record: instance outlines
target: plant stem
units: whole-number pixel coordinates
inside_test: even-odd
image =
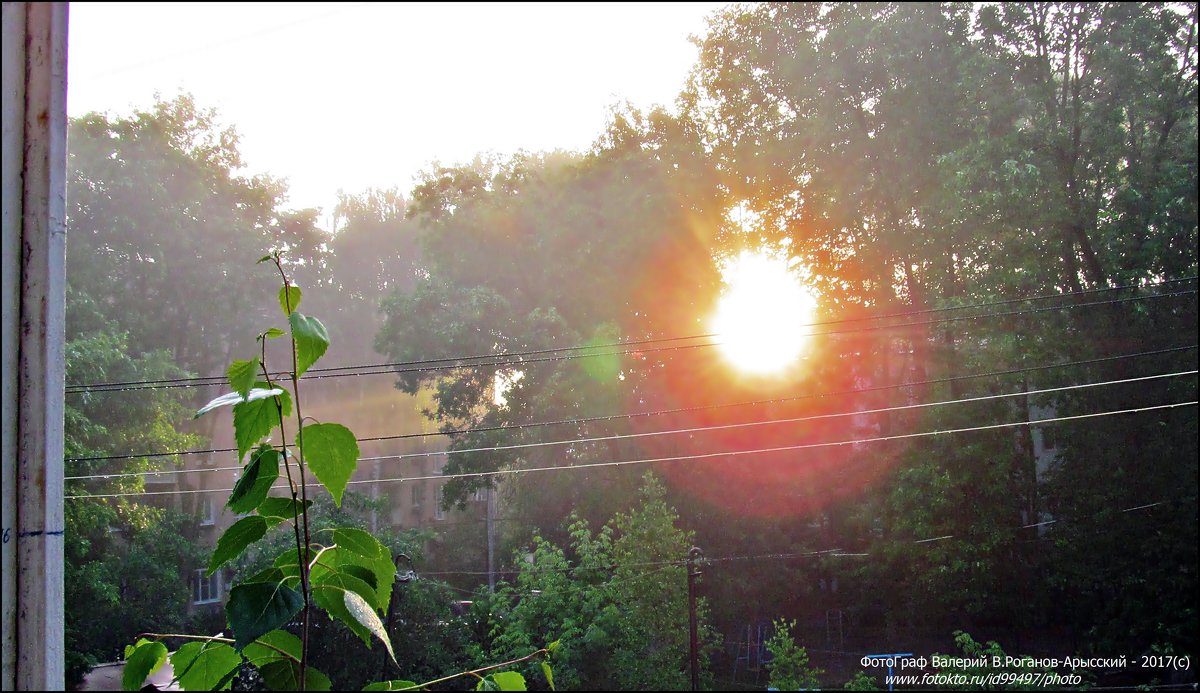
[[[300,687],[303,691],[307,654],[307,641],[309,613],[309,591],[308,587],[309,569],[307,563],[307,545],[308,533],[307,500],[303,497],[298,502],[296,484],[292,477],[288,461],[285,420],[280,399],[275,397],[280,433],[280,439],[285,473],[289,483],[294,506],[299,502],[299,511],[294,507],[293,523],[304,605],[302,618],[303,630],[301,657],[298,663]],[[262,342],[262,355],[260,363],[268,386],[273,387],[266,364],[266,338]],[[304,541],[302,541],[300,528],[301,518],[304,525]],[[303,483],[302,458],[298,465]],[[293,379],[293,387],[295,393],[296,383]]]
[[[460,672],[444,677],[405,688],[394,689],[398,691],[407,690],[417,690],[440,683],[464,676],[476,676],[478,679],[480,673],[524,662],[545,654],[549,654],[548,650],[543,648],[523,657],[469,671]]]
[[[145,638],[164,639],[175,638],[191,640],[200,640],[212,642],[217,642],[225,644],[235,644],[235,639],[216,636],[203,636],[184,634],[141,633],[134,637],[135,642],[139,639]],[[255,641],[255,644],[269,649],[279,653],[292,661],[298,661],[295,657],[283,649],[269,643],[259,641]]]
[[[294,403],[298,425],[297,439],[298,461],[301,501],[301,510],[303,518],[303,547],[299,557],[304,603],[302,621],[302,656],[299,665],[299,690],[305,690],[311,606],[309,591],[309,547],[310,539],[303,438],[303,420],[299,382],[297,345],[293,334],[290,339],[293,367],[291,373]],[[282,278],[284,289],[284,308],[290,319],[293,310],[290,304],[290,282],[282,266],[280,257],[277,253],[273,260]]]

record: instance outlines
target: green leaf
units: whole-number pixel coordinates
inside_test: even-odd
[[[477,691],[498,691],[499,688],[491,676],[489,676],[479,680],[475,689]]]
[[[369,601],[356,591],[346,591],[343,598],[346,607],[350,614],[384,644],[392,661],[398,665],[390,639],[379,616],[372,607]]]
[[[236,360],[231,363],[227,371],[227,379],[234,391],[244,398],[248,395],[255,382],[259,367],[259,360],[257,356],[249,360]]]
[[[231,688],[233,679],[237,676],[240,670],[240,666],[228,672],[211,690],[227,690]]]
[[[362,689],[364,691],[395,691],[415,689],[418,684],[414,682],[405,680],[392,680],[388,681],[377,682],[369,684]]]
[[[364,594],[364,597],[368,597],[373,604],[376,600],[375,594],[378,584],[378,578],[374,571],[367,567],[351,564],[339,565],[339,570],[364,582],[371,588],[371,594]]]
[[[556,691],[557,690],[554,683],[552,671],[550,664],[545,661],[541,661],[540,664],[544,675],[551,690]]]
[[[275,630],[262,636],[246,647],[243,652],[247,660],[258,669],[268,687],[273,690],[298,690],[299,678],[298,663],[302,655],[302,643],[298,637],[284,630]],[[309,667],[306,674],[306,687],[310,690],[330,690],[331,686],[324,674]]]
[[[246,646],[242,653],[251,664],[259,668],[273,661],[277,660],[298,662],[302,657],[302,642],[299,637],[285,630],[273,630],[257,639],[252,643]]]
[[[266,338],[273,339],[278,338],[283,336],[287,333],[277,328],[272,327],[267,330],[262,336]]]
[[[282,575],[289,579],[294,579],[298,583],[301,573],[297,549],[293,548],[286,550],[277,557],[273,564],[274,568],[280,571]]]
[[[227,529],[219,538],[208,568],[207,575],[211,575],[223,564],[237,557],[251,544],[262,538],[268,529],[268,523],[266,519],[260,516],[252,516],[240,519]]]
[[[386,547],[367,531],[355,528],[343,527],[333,529],[333,541],[341,549],[366,558],[373,559],[387,551]]]
[[[261,583],[276,583],[284,580],[285,576],[283,572],[276,567],[271,567],[261,571],[244,580],[242,584]]]
[[[285,390],[277,388],[271,391],[273,395],[255,398],[249,397],[243,402],[236,404],[233,408],[233,418],[236,442],[238,447],[240,461],[251,448],[270,433],[273,428],[279,424],[281,416],[289,416],[291,407],[290,394]],[[264,390],[251,390],[251,396]],[[279,405],[276,404],[275,396],[279,398]],[[262,385],[266,383],[256,383]]]
[[[296,311],[300,303],[302,293],[300,288],[296,286],[281,286],[279,293],[279,302],[285,316],[289,316]]]
[[[339,551],[335,563],[342,570],[346,570],[348,565],[359,566],[370,570],[375,576],[374,584],[376,591],[376,597],[372,602],[379,611],[386,611],[392,594],[396,571],[394,561],[389,550],[370,534],[362,530],[351,528],[338,528],[333,532],[334,543],[345,550]],[[375,553],[371,555],[372,548]]]
[[[298,557],[298,552],[294,547],[283,551],[274,561],[274,568],[279,570],[282,575],[292,584],[298,583],[300,576],[300,563]],[[335,547],[321,552],[319,562],[313,565],[309,577],[310,584],[313,584],[327,574],[339,570],[336,561],[337,548]],[[318,550],[314,547],[309,560],[317,556]]]
[[[244,401],[253,401],[282,394],[286,398],[287,392],[276,387],[262,390],[254,389],[244,396],[236,392],[224,394],[212,400],[199,410],[193,417],[195,419],[212,410],[226,405],[235,405]],[[267,383],[257,383],[265,387]]]
[[[300,438],[305,462],[333,497],[336,505],[340,507],[341,500],[347,484],[356,469],[359,450],[354,434],[348,429],[340,424],[327,423],[309,425],[302,428],[300,432]]]
[[[345,595],[356,594],[369,611],[370,607],[364,596],[374,596],[374,588],[355,577],[342,572],[326,573],[319,581],[313,581],[313,593],[315,602],[328,612],[331,617],[343,622],[369,646],[373,631],[347,603]]]
[[[316,317],[309,317],[294,311],[288,318],[296,348],[297,370],[295,375],[298,379],[304,372],[324,354],[330,343],[329,337],[324,325]]]
[[[258,514],[265,517],[276,518],[283,520],[293,520],[296,516],[301,505],[301,501],[288,498],[269,496],[256,507]],[[303,501],[306,508],[312,506],[312,500]]]
[[[498,672],[491,675],[489,678],[493,679],[500,691],[527,691],[524,676],[517,672]]]
[[[298,664],[289,660],[277,660],[260,667],[259,672],[269,690],[282,691],[291,691],[300,690],[299,681],[299,668]],[[331,682],[325,674],[309,666],[306,670],[304,690],[313,691],[329,691],[333,688]]]
[[[362,540],[363,530],[340,528],[333,531],[335,545],[321,554],[319,561],[312,569],[311,584],[318,585],[330,572],[357,579],[354,585],[365,583],[370,589],[361,588],[356,590],[380,612],[386,612],[394,585],[395,567],[387,548],[366,534],[379,552],[373,557],[363,556],[353,550],[345,549],[338,542],[342,541],[360,552],[372,545]],[[295,549],[286,550],[276,561],[275,565],[290,576],[299,576]],[[326,609],[344,609],[340,594],[326,596],[326,600],[334,603]],[[358,630],[359,636],[369,643],[369,636],[365,630]]]
[[[210,641],[187,643],[171,656],[171,663],[176,678],[185,691],[207,691],[228,689],[232,680],[228,675],[231,671],[236,671],[241,663],[241,656],[227,644]]]
[[[239,584],[232,589],[226,608],[227,617],[235,637],[235,649],[240,650],[263,635],[286,624],[303,606],[303,598],[300,593],[282,583],[267,583]]]
[[[257,260],[255,264],[261,264],[268,261],[272,260],[272,255],[269,254],[264,256]]]
[[[126,664],[123,671],[122,680],[123,690],[130,691],[140,690],[148,676],[162,666],[167,661],[167,648],[160,642],[141,640],[132,653],[127,655]]]
[[[386,611],[392,594],[396,572],[394,560],[389,550],[373,536],[365,531],[353,528],[339,528],[334,531],[334,542],[340,547],[347,547],[339,556],[339,563],[345,571],[345,566],[354,565],[369,569],[375,576],[373,583],[376,589],[376,598],[372,600],[375,607],[381,611]]]
[[[267,497],[268,492],[279,476],[279,462],[283,455],[268,444],[262,444],[252,455],[241,476],[236,483],[226,506],[236,513],[249,513],[259,506]]]

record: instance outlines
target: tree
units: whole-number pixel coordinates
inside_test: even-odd
[[[716,276],[709,241],[717,226],[720,199],[693,130],[663,113],[618,113],[602,144],[586,157],[563,154],[520,155],[508,161],[480,158],[470,165],[431,172],[415,191],[407,213],[423,225],[424,270],[412,290],[395,292],[383,305],[387,318],[375,344],[395,362],[420,361],[449,356],[484,356],[514,352],[532,352],[496,366],[474,359],[400,371],[397,386],[411,394],[427,386],[435,391],[430,415],[444,430],[511,425],[612,414],[630,401],[658,399],[648,381],[662,377],[657,365],[617,347],[591,349],[581,358],[563,358],[555,349],[703,332],[699,317],[704,299],[715,294]],[[625,477],[621,487],[631,492],[635,484],[622,472],[597,470],[554,481],[553,493],[540,481],[539,503],[527,509],[544,531],[554,531],[572,508],[594,523],[606,519],[611,500],[586,490]],[[509,465],[561,465],[571,461],[612,459],[614,446],[582,443],[566,452],[560,449],[454,454],[447,463],[446,473],[493,471]],[[452,438],[451,450],[517,443],[536,431],[462,433]],[[597,435],[613,432],[614,424],[565,423],[552,429],[562,437]],[[446,487],[447,502],[457,502],[486,480],[451,480]],[[515,504],[529,497],[518,480],[508,491]],[[495,399],[502,378],[506,405]]]
[[[328,277],[333,289],[318,296],[323,312],[330,316],[329,327],[346,337],[346,344],[339,352],[347,363],[366,363],[379,360],[372,348],[373,338],[382,324],[381,303],[384,297],[397,290],[411,290],[416,283],[421,264],[418,223],[405,219],[407,203],[403,194],[393,188],[386,190],[369,189],[358,195],[340,194],[334,213],[336,231],[329,242]]]
[[[79,682],[94,663],[119,659],[125,642],[154,623],[178,629],[192,623],[187,611],[191,596],[188,579],[203,560],[195,543],[195,518],[160,508],[149,507],[121,499],[86,499],[86,495],[141,491],[144,485],[139,473],[163,468],[165,461],[155,458],[119,459],[122,455],[149,451],[187,449],[200,443],[199,437],[179,431],[177,424],[189,416],[179,390],[154,390],[134,399],[121,392],[86,392],[69,395],[65,404],[65,448],[68,476],[81,478],[66,481],[66,495],[85,497],[66,500],[64,541],[65,643],[68,681]],[[132,357],[128,336],[114,323],[105,319],[92,297],[72,289],[68,293],[67,385],[179,377],[183,374],[162,351]],[[73,460],[116,455],[118,459]]]
[[[201,620],[188,613],[192,595],[188,580],[193,569],[203,566],[203,552],[195,543],[195,518],[166,509],[124,504],[116,508],[93,501],[68,501],[66,512],[66,540],[64,548],[65,624],[65,646],[67,681],[76,685],[96,663],[121,660],[124,646],[138,634],[156,628],[183,630],[197,626]]]
[[[827,305],[873,312],[922,311],[1045,293],[1103,289],[1187,277],[1196,273],[1196,9],[1190,5],[1107,3],[1019,3],[990,6],[825,3],[731,7],[712,20],[684,103],[703,130],[731,195],[750,212],[756,233],[806,263]],[[904,575],[905,610],[888,617],[945,628],[967,617],[1032,626],[1051,603],[1099,648],[1121,640],[1123,649],[1192,645],[1196,631],[1175,616],[1190,612],[1175,590],[1195,586],[1194,493],[1193,441],[1194,411],[1133,415],[1116,427],[1082,421],[1057,428],[1060,453],[1049,475],[1035,467],[1033,433],[974,434],[873,446],[876,455],[898,463],[886,501],[842,543],[871,547],[881,565],[842,573],[859,579],[862,597],[879,594],[878,581]],[[1177,347],[1194,331],[1195,295],[1159,298],[1112,294],[1117,300],[1096,307],[1064,302],[1065,310],[908,329],[861,340],[854,349],[872,382],[896,383]],[[877,430],[886,433],[946,429],[981,421],[1026,419],[1033,403],[1065,416],[1195,398],[1193,383],[1165,382],[923,415],[878,417]],[[1190,367],[1194,356],[1177,354],[912,390],[919,401],[1105,380]],[[1131,560],[1148,561],[1146,532],[1165,535],[1180,574],[1151,579],[1174,606],[1151,605],[1140,589],[1097,565],[1114,545],[1137,546]],[[1112,512],[1171,497],[1163,528]],[[1120,615],[1092,611],[1096,590],[1135,608]],[[1048,510],[1058,522],[1034,537],[1027,527]],[[923,545],[914,559],[912,541],[950,534],[958,540]],[[1142,452],[1161,452],[1153,471],[1136,463]],[[1063,576],[1050,590],[1046,573]]]
[[[176,378],[212,371],[243,334],[240,321],[256,313],[240,307],[239,286],[259,281],[240,269],[246,255],[258,256],[272,247],[286,248],[306,275],[318,277],[324,261],[323,234],[315,228],[315,211],[281,211],[286,188],[269,178],[243,179],[236,131],[218,128],[215,112],[198,108],[188,95],[122,118],[89,113],[69,125],[68,228],[67,382],[71,386]],[[96,660],[117,660],[126,641],[154,623],[177,630],[193,624],[187,612],[191,571],[202,563],[195,545],[195,519],[120,499],[68,499],[66,509],[67,654],[71,679],[78,679]],[[187,389],[138,390],[96,389],[69,393],[65,411],[67,475],[86,478],[67,482],[68,495],[138,492],[143,489],[141,473],[171,468],[177,459],[138,454],[199,448],[204,439],[186,431],[192,413]],[[177,316],[181,323],[164,330],[162,315]]]
[[[774,632],[766,643],[766,647],[771,656],[769,686],[775,690],[790,691],[814,689],[819,686],[822,670],[810,666],[807,651],[803,646],[797,646],[790,632],[795,626],[795,621],[776,619],[773,623]]]
[[[528,554],[515,554],[516,577],[512,582],[499,584],[495,594],[482,601],[475,614],[484,622],[485,639],[476,647],[474,657],[485,660],[505,659],[552,640],[560,642],[553,654],[555,684],[561,689],[616,690],[684,690],[689,684],[688,614],[686,576],[682,561],[692,544],[692,533],[677,529],[678,515],[664,500],[665,488],[652,475],[645,476],[640,503],[627,513],[617,513],[612,521],[594,533],[586,521],[576,519],[569,527],[570,545],[562,548],[536,534]],[[700,605],[702,647],[705,663],[715,637],[705,624],[707,608]]]
[[[241,265],[245,257],[257,257],[274,248],[289,248],[289,260],[309,271],[322,265],[321,237],[312,212],[281,212],[286,193],[284,185],[267,177],[243,178],[236,173],[242,167],[236,132],[231,128],[219,129],[216,112],[199,108],[190,96],[181,96],[120,119],[93,113],[72,120],[69,127],[68,200],[69,247],[67,272],[70,284],[110,314],[117,313],[137,353],[167,350],[180,367],[203,374],[214,373],[237,348],[250,349],[243,335],[252,334],[249,326],[263,315],[240,305],[238,287],[268,288],[262,277],[247,277]],[[167,309],[180,316],[181,323],[164,330],[160,317]]]

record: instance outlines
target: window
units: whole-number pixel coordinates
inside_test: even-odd
[[[210,526],[215,524],[215,515],[214,508],[211,496],[205,494],[200,501],[199,514],[199,524],[202,526]]]
[[[194,571],[193,576],[193,604],[200,604],[214,603],[220,601],[222,584],[221,574],[219,570],[209,577],[205,576],[205,569],[201,568]]]
[[[443,509],[444,487],[440,484],[436,487],[435,496],[434,514],[435,520],[443,520],[445,514]]]
[[[475,490],[473,496],[473,501],[486,501],[488,491],[487,487],[480,487]]]
[[[420,509],[423,499],[423,485],[418,482],[411,487],[411,504],[414,509]]]

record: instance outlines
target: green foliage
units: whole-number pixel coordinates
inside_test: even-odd
[[[304,460],[317,477],[333,496],[336,504],[340,505],[345,488],[357,465],[359,450],[354,434],[348,429],[338,424],[328,423],[324,424],[310,424],[301,429],[300,438],[305,456]]]
[[[294,286],[284,286],[280,288],[279,297],[280,306],[285,316],[289,318],[298,308],[300,304],[302,293],[301,288]]]
[[[259,367],[258,359],[255,357],[248,360],[236,360],[231,363],[227,371],[228,381],[236,394],[244,398],[248,396],[257,379]]]
[[[806,648],[797,645],[790,632],[795,626],[795,620],[776,619],[773,623],[773,634],[764,644],[771,656],[769,667],[770,672],[769,687],[783,691],[808,690],[819,686],[822,670],[810,666]]]
[[[309,503],[305,488],[296,485],[289,469],[290,499],[270,498],[267,494],[278,475],[278,465],[308,467],[340,506],[346,483],[355,467],[359,450],[353,433],[338,424],[314,424],[302,428],[297,386],[300,375],[323,355],[330,342],[320,321],[289,310],[299,303],[299,291],[293,291],[279,254],[270,257],[284,280],[280,302],[289,319],[294,370],[290,374],[292,392],[271,382],[262,339],[259,358],[235,361],[227,371],[235,392],[218,397],[199,411],[198,416],[231,403],[239,457],[258,445],[231,494],[228,505],[245,514],[263,505],[265,512],[240,519],[219,538],[209,566],[209,575],[260,541],[274,524],[291,523],[295,546],[276,557],[274,567],[259,572],[231,588],[226,613],[233,636],[233,651],[242,652],[267,637],[288,640],[274,633],[300,614],[301,628],[307,640],[312,600],[368,640],[372,635],[381,640],[394,662],[395,655],[379,614],[386,610],[395,573],[389,550],[368,533],[346,528],[334,530],[332,546],[310,545]],[[307,666],[308,652],[263,661],[259,650],[259,673],[269,686],[280,690],[327,689],[332,685],[327,676]],[[180,678],[182,685],[212,684],[213,677],[223,686],[234,667],[216,671],[232,661],[218,647],[211,650],[198,650],[189,665],[203,664],[196,677]],[[294,396],[297,419],[297,451],[294,457],[283,442]],[[277,428],[280,432],[280,447],[262,441]],[[266,381],[252,381],[256,364],[260,365]],[[224,641],[220,638],[205,638],[205,646]],[[261,643],[266,650],[279,650],[271,641]],[[140,669],[134,669],[133,678],[145,678]]]
[[[943,308],[1012,297],[1155,282],[1197,274],[1197,8],[1150,3],[924,4],[765,3],[729,7],[712,17],[683,105],[701,127],[732,197],[750,213],[751,238],[787,247],[837,315]],[[872,444],[870,460],[887,459],[878,490],[857,496],[857,529],[841,528],[823,546],[859,545],[873,556],[868,566],[837,569],[854,594],[844,598],[879,627],[942,630],[976,623],[1024,628],[1067,627],[1072,642],[1092,653],[1142,651],[1168,641],[1193,650],[1198,642],[1194,605],[1197,573],[1195,411],[1139,414],[1110,427],[1091,420],[1056,425],[1057,459],[1035,458],[1035,432],[1011,431],[917,439],[899,449]],[[842,364],[855,352],[857,376],[872,383],[916,381],[1161,349],[1190,343],[1196,319],[1194,295],[1003,319],[993,318],[833,344]],[[962,405],[917,417],[894,413],[875,419],[883,435],[1019,420],[1042,406],[1063,417],[1195,398],[1194,381],[1108,389],[1000,405]],[[969,382],[912,388],[915,400],[951,399],[1195,367],[1193,353]],[[1172,498],[1149,513],[1119,511]],[[913,541],[948,536],[950,540],[913,545]]]
[[[843,687],[844,690],[859,691],[874,691],[881,690],[875,678],[862,671],[858,671]]]
[[[141,639],[133,646],[128,647],[126,653],[126,664],[122,674],[122,685],[125,690],[139,690],[143,681],[152,673],[166,663],[168,654],[166,647],[162,643]]]
[[[248,547],[263,537],[268,529],[268,520],[261,516],[250,516],[237,521],[224,532],[219,539],[208,568],[209,575],[216,571],[219,567],[236,558]]]
[[[986,681],[989,674],[1015,674],[1019,677],[1023,674],[1052,673],[1052,670],[1036,667],[1031,664],[1036,660],[1024,655],[1008,656],[997,642],[989,641],[985,644],[978,643],[967,633],[961,630],[954,632],[954,641],[963,655],[952,659],[957,662],[965,661],[987,663],[982,666],[958,667],[950,667],[939,669],[940,673],[963,675],[966,681],[976,680]],[[1001,687],[1007,690],[1037,690],[1045,687],[1032,684],[1009,683]],[[994,687],[986,684],[964,685],[962,690],[987,690]],[[991,662],[1001,662],[1003,666],[993,666]],[[1025,663],[1013,664],[1013,659]]]
[[[162,350],[169,353],[173,362],[190,371],[208,374],[224,369],[227,353],[250,353],[255,328],[273,312],[245,297],[266,294],[271,287],[269,274],[245,271],[245,258],[256,258],[273,249],[287,247],[290,264],[306,273],[305,283],[316,286],[325,266],[324,234],[315,228],[315,214],[282,210],[286,191],[284,184],[265,176],[243,177],[237,132],[220,126],[216,112],[198,107],[191,96],[182,96],[120,118],[94,112],[71,120],[68,131],[67,221],[72,237],[67,260],[67,277],[74,288],[86,293],[129,333],[134,356]],[[163,315],[172,315],[170,329],[164,329]]]
[[[305,606],[306,601],[300,593],[284,584],[285,580],[278,577],[279,573],[268,573],[264,582],[249,582],[238,585],[231,589],[226,611],[230,626],[236,637],[236,649],[240,650],[252,643],[259,637],[285,624]]]
[[[524,678],[519,672],[497,672],[481,679],[474,690],[479,691],[527,691]]]
[[[386,320],[376,339],[376,349],[397,361],[422,359],[431,353],[490,354],[694,333],[705,302],[715,295],[719,277],[711,261],[711,232],[718,224],[720,194],[693,132],[664,113],[621,112],[619,126],[590,155],[519,155],[508,161],[481,157],[470,164],[428,172],[414,192],[406,214],[424,227],[423,271],[384,301]],[[407,392],[433,389],[432,419],[443,428],[507,425],[611,413],[627,399],[642,395],[644,382],[658,374],[634,356],[597,350],[585,359],[532,361],[506,393],[507,406],[495,405],[496,374],[480,368],[401,373],[396,386]],[[613,469],[591,471],[587,483],[553,474],[531,481],[518,477],[509,484],[511,504],[542,528],[557,527],[572,511],[598,525],[635,496],[637,473]],[[446,473],[486,472],[507,466],[548,466],[564,464],[560,449],[536,448],[461,454],[448,458]],[[448,504],[461,503],[486,480],[452,478],[444,488]],[[569,453],[572,463],[611,458],[612,446],[598,443],[577,446]],[[499,433],[455,435],[452,449],[485,448],[500,444]],[[561,427],[563,436],[587,437],[611,431],[606,425]],[[536,440],[536,428],[504,431],[504,445]]]
[[[65,502],[64,577],[66,678],[69,686],[78,682],[93,664],[121,658],[123,646],[138,634],[154,627],[185,629],[191,622],[187,609],[191,597],[186,578],[204,561],[195,545],[194,519],[176,512],[119,501],[74,500]],[[65,405],[65,455],[72,458],[114,455],[197,447],[202,438],[182,432],[176,423],[190,416],[181,390],[149,390],[134,398],[119,392],[90,392],[68,396]],[[161,351],[138,354],[118,324],[107,319],[94,299],[71,286],[68,291],[67,385],[174,378],[189,375],[171,364],[169,356]],[[158,457],[68,462],[68,476],[112,475],[148,472],[172,464]],[[134,492],[143,487],[139,476],[114,476],[107,478],[66,481],[68,495]]]
[[[194,543],[194,518],[165,510],[128,505],[115,509],[95,503],[73,503],[66,506],[68,527],[74,532],[65,545],[64,576],[68,680],[81,679],[94,663],[119,660],[125,643],[138,634],[156,629],[185,630],[193,624],[187,610],[192,596],[185,576],[203,565],[201,552]]]
[[[155,635],[128,649],[124,688],[133,691],[166,659],[166,646],[157,640],[180,636],[191,639],[175,654],[176,680],[185,690],[221,690],[229,687],[244,661],[254,667],[260,680],[271,690],[330,690],[334,682],[310,663],[312,645],[336,620],[369,647],[373,638],[381,641],[393,665],[400,665],[388,631],[396,571],[391,549],[369,532],[337,522],[324,528],[308,519],[313,504],[304,487],[295,483],[291,468],[311,471],[330,495],[335,513],[341,510],[346,485],[355,468],[359,452],[353,432],[333,422],[304,425],[298,388],[299,376],[323,354],[330,343],[321,322],[288,309],[299,303],[299,292],[293,292],[279,254],[269,256],[284,279],[280,302],[289,319],[294,370],[290,373],[291,391],[270,379],[263,338],[259,358],[235,361],[227,372],[235,392],[215,398],[199,411],[198,416],[231,404],[240,457],[257,445],[230,495],[228,506],[240,513],[258,512],[239,519],[220,536],[208,566],[209,575],[264,543],[270,529],[280,524],[292,531],[280,553],[232,587],[225,611],[234,638]],[[478,677],[482,690],[525,690],[524,678],[516,672],[498,672]],[[283,464],[291,498],[268,496]],[[287,449],[285,433],[295,398],[296,452]],[[262,440],[279,429],[279,446]],[[314,619],[314,606],[323,610],[330,621]],[[266,381],[253,381],[259,366]],[[336,648],[330,654],[344,659],[344,649]],[[525,661],[546,652],[539,650],[517,661]],[[329,538],[327,544],[311,541],[309,537]],[[284,629],[298,627],[301,639]],[[385,689],[409,682],[383,683]]]
[[[301,314],[297,312],[291,312],[288,317],[296,347],[296,377],[300,376],[324,354],[329,345],[329,337],[324,326],[318,319]]]
[[[280,418],[288,416],[291,411],[291,395],[284,389],[270,387],[268,383],[258,381],[245,398],[233,405],[233,422],[236,442],[240,459],[279,424]]]
[[[334,615],[302,609],[280,628],[309,629],[310,653],[255,662],[269,686],[298,687],[306,655],[340,687],[394,675],[388,660],[344,655],[385,636],[404,677],[421,682],[474,663],[516,657],[562,636],[554,661],[562,687],[680,687],[680,567],[646,573],[638,563],[681,560],[689,545],[664,501],[635,505],[637,476],[619,467],[516,477],[506,487],[510,542],[532,540],[533,562],[496,596],[480,596],[472,624],[450,616],[446,588],[423,581],[398,591],[399,624],[388,625],[392,541],[362,549],[353,535],[319,531],[350,520],[353,434],[302,418],[296,380],[327,353],[330,333],[371,334],[380,297],[389,293],[376,345],[393,361],[414,361],[445,353],[486,355],[697,334],[717,281],[713,258],[762,241],[792,255],[807,271],[834,319],[848,319],[1191,276],[1197,267],[1196,12],[1195,4],[1107,3],[730,5],[711,18],[679,116],[616,110],[592,152],[492,158],[428,172],[409,201],[396,189],[340,198],[331,241],[316,231],[313,214],[280,212],[277,181],[240,178],[236,136],[185,97],[121,119],[92,114],[71,122],[69,214],[72,231],[69,383],[153,379],[226,371],[232,391],[210,406],[233,406],[239,460],[250,454],[228,506],[251,520],[221,540],[211,566],[259,563],[241,582],[308,594]],[[843,589],[823,595],[865,628],[929,630],[998,625],[1060,632],[1091,653],[1197,650],[1196,410],[1123,416],[1119,424],[1059,423],[1055,460],[1035,459],[1034,446],[1049,430],[938,436],[836,456],[822,450],[742,470],[778,486],[789,508],[767,519],[697,502],[677,503],[710,556],[840,548],[871,559],[758,564],[705,585],[731,629],[766,608],[797,615],[836,577]],[[740,393],[699,355],[611,353],[583,358],[530,360],[503,374],[476,366],[398,374],[401,390],[432,394],[428,415],[442,429],[488,429],[453,436],[447,473],[581,464],[712,451],[711,438],[633,439],[494,450],[544,440],[530,424],[736,401]],[[926,380],[1179,346],[1195,336],[1195,298],[1185,296],[820,339],[805,393]],[[67,508],[68,648],[76,665],[118,651],[95,624],[120,623],[124,642],[143,630],[133,605],[175,631],[186,627],[186,590],[169,565],[203,566],[189,551],[187,523],[155,510],[87,504]],[[73,395],[67,407],[68,456],[87,456],[197,447],[176,425],[184,402],[175,390],[153,390],[124,400],[104,391]],[[1022,419],[1037,405],[1067,416],[1195,398],[1195,384],[1184,381],[866,418],[884,435]],[[926,401],[1191,368],[1195,354],[1183,354],[912,388],[909,397]],[[265,276],[243,272],[242,259],[287,245],[291,261],[267,254],[285,278],[278,300],[290,327],[292,388],[267,376],[265,342],[284,335]],[[333,498],[268,497],[268,487],[304,464]],[[759,512],[755,494],[726,493],[706,468],[672,478],[675,493],[711,482],[725,501]],[[640,432],[622,419],[558,425],[563,440]],[[306,289],[331,284],[348,300],[335,311],[316,290],[303,296],[306,311],[328,315],[328,324],[299,313],[298,272]],[[82,474],[152,471],[159,461],[83,462]],[[486,476],[448,482],[447,504],[464,503]],[[138,490],[133,477],[86,483],[93,492]],[[197,305],[169,329],[161,328],[164,310]],[[800,467],[836,467],[837,473],[796,481]],[[902,401],[864,398],[843,403],[864,409]],[[443,540],[442,553],[469,552],[470,543]],[[540,660],[521,670],[534,686]],[[373,356],[361,342],[349,363]],[[326,685],[309,666],[307,687]]]
[[[232,675],[236,672],[242,661],[241,656],[227,644],[207,641],[205,642],[190,642],[183,645],[171,656],[171,666],[183,690],[227,690],[232,682]]]
[[[248,513],[253,511],[265,501],[270,490],[279,477],[279,467],[282,457],[278,450],[264,444],[253,454],[231,492],[227,506],[236,513]]]
[[[681,564],[692,544],[690,534],[675,527],[678,516],[665,502],[662,483],[647,475],[642,492],[642,502],[627,513],[618,513],[611,522],[594,533],[586,521],[575,519],[567,529],[572,542],[564,549],[535,534],[530,561],[519,551],[513,559],[518,571],[514,582],[498,584],[495,595],[478,595],[477,614],[487,627],[487,637],[475,654],[477,661],[514,658],[553,638],[560,644],[553,649],[553,674],[546,679],[562,690],[680,690],[688,688],[688,617],[685,568]],[[705,662],[714,637],[706,624],[701,631]],[[527,681],[541,677],[537,667],[528,664],[524,670]],[[706,606],[700,605],[702,625],[706,618]]]

